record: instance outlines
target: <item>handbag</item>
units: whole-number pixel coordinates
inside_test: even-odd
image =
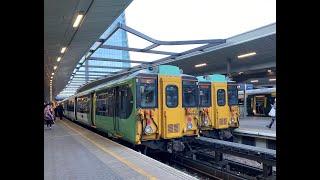
[[[274,117],[275,117],[276,113],[275,109],[274,108],[273,106],[268,114],[269,116]]]

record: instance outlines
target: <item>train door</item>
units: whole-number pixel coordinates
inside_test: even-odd
[[[212,93],[212,98],[213,96],[212,104],[214,108],[215,126],[216,129],[223,129],[228,128],[229,115],[229,108],[227,102],[227,84],[225,83],[215,83],[213,84]]]
[[[162,132],[161,134],[165,139],[172,138],[181,137],[182,135],[183,127],[185,127],[185,124],[183,120],[182,122],[182,106],[181,108],[182,101],[181,96],[182,92],[181,87],[181,78],[179,77],[171,77],[167,76],[163,77],[160,76],[160,91],[159,91],[162,96],[161,98],[162,112],[162,118],[164,123],[162,125],[162,129],[161,127]]]

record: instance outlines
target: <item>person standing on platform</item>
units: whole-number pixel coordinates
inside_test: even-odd
[[[51,110],[51,105],[49,104],[47,104],[44,110],[44,118],[46,122],[47,127],[50,127],[50,129],[52,128],[53,120],[54,120],[54,116]]]
[[[57,114],[60,118],[61,121],[64,115],[64,109],[62,105],[60,104],[56,107],[57,111]]]
[[[271,128],[273,124],[276,119],[276,98],[275,98],[274,102],[274,106],[273,104],[272,107],[269,113],[269,114],[272,118],[272,119],[269,125],[265,126],[268,127],[270,129]]]

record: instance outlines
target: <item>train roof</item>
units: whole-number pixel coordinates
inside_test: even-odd
[[[139,76],[142,75],[144,76],[149,75],[167,75],[174,76],[195,77],[190,75],[184,74],[182,73],[181,69],[178,68],[180,67],[169,65],[160,65],[157,67],[151,67],[147,69],[143,69],[132,73],[128,75],[122,76],[116,79],[111,80],[107,82],[103,83],[84,91],[78,93],[74,96],[80,96],[88,94],[95,91],[98,91],[108,86],[115,84],[121,83],[123,82]]]
[[[197,76],[198,81],[201,82],[224,82],[226,83],[227,81],[226,76],[219,74],[214,74],[210,75],[202,76]]]
[[[246,94],[248,95],[253,94],[267,94],[274,93],[276,92],[276,88],[263,88],[259,89],[256,89],[246,90]],[[239,94],[243,94],[245,92],[243,91],[239,91]]]

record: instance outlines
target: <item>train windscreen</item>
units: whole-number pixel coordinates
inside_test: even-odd
[[[199,85],[199,106],[202,107],[210,107],[211,105],[211,85],[207,84],[209,85]]]
[[[238,93],[237,86],[235,85],[228,85],[228,105],[238,105]]]
[[[198,103],[198,97],[196,81],[188,81],[184,80],[182,83],[183,87],[183,92],[182,99],[183,97],[182,106],[185,107],[197,107]]]
[[[140,78],[139,81],[137,91],[137,106],[143,108],[155,108],[157,105],[157,86],[156,79],[151,79]]]

